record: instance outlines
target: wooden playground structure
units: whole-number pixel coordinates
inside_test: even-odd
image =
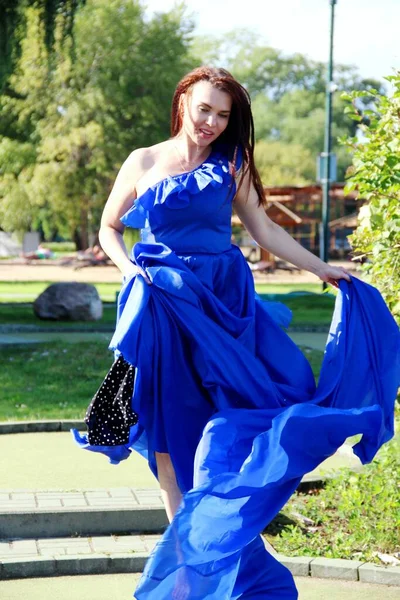
[[[285,228],[287,232],[303,246],[318,255],[319,251],[319,231],[321,220],[322,194],[321,185],[311,185],[300,187],[264,187],[267,204],[266,212],[273,221]],[[357,192],[352,192],[345,195],[343,183],[336,183],[331,186],[330,197],[330,235],[329,254],[330,258],[341,259],[347,259],[351,249],[346,237],[351,234],[357,225],[357,213],[361,202],[357,201]],[[258,247],[246,232],[238,217],[233,214],[232,225],[235,243],[239,245],[248,259],[252,270],[259,270],[271,272],[278,268],[295,270],[295,267],[290,266],[279,260],[267,251]]]

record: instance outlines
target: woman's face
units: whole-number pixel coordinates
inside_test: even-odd
[[[193,141],[196,145],[205,146],[213,142],[227,127],[232,104],[232,100],[229,94],[218,89],[207,81],[198,81],[191,89],[189,93],[182,95],[183,109],[183,114],[182,129]]]

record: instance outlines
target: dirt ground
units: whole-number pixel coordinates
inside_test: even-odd
[[[79,269],[75,269],[71,266],[63,266],[52,263],[52,261],[42,260],[34,263],[24,264],[8,261],[0,261],[0,281],[44,281],[48,282],[67,281],[71,281],[95,283],[121,283],[121,275],[118,269],[113,266],[92,266]],[[267,274],[255,272],[254,277],[256,282],[269,283],[318,283],[320,280],[314,275],[306,271],[289,271],[277,270],[275,273]],[[350,262],[342,261],[331,261],[332,265],[342,266],[348,270],[353,274],[360,276],[359,272],[355,270],[355,264]]]

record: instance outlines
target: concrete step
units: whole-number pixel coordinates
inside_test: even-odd
[[[20,538],[50,538],[74,535],[100,535],[129,533],[159,533],[163,531],[168,522],[159,490],[153,489],[113,488],[82,491],[36,491],[22,490],[16,491],[0,490],[0,539]]]
[[[67,538],[13,540],[0,540],[0,580],[80,575],[94,575],[122,573],[132,574],[141,572],[152,550],[160,538],[160,535],[135,535],[117,536],[113,535]],[[394,586],[400,586],[400,568],[392,567],[382,567],[360,561],[305,557],[289,557],[275,555],[295,576],[341,580],[349,582],[360,582]],[[266,543],[267,549],[271,552],[271,547]],[[387,597],[383,590],[382,597]]]
[[[30,578],[70,575],[125,573],[137,573],[142,571],[151,551],[159,539],[160,535],[136,535],[116,536],[97,536],[68,538],[60,537],[49,539],[0,540],[0,580]]]

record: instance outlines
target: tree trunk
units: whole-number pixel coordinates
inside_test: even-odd
[[[78,249],[84,250],[89,247],[89,223],[87,206],[86,205],[81,208],[80,229],[79,227],[80,235],[80,248]]]

